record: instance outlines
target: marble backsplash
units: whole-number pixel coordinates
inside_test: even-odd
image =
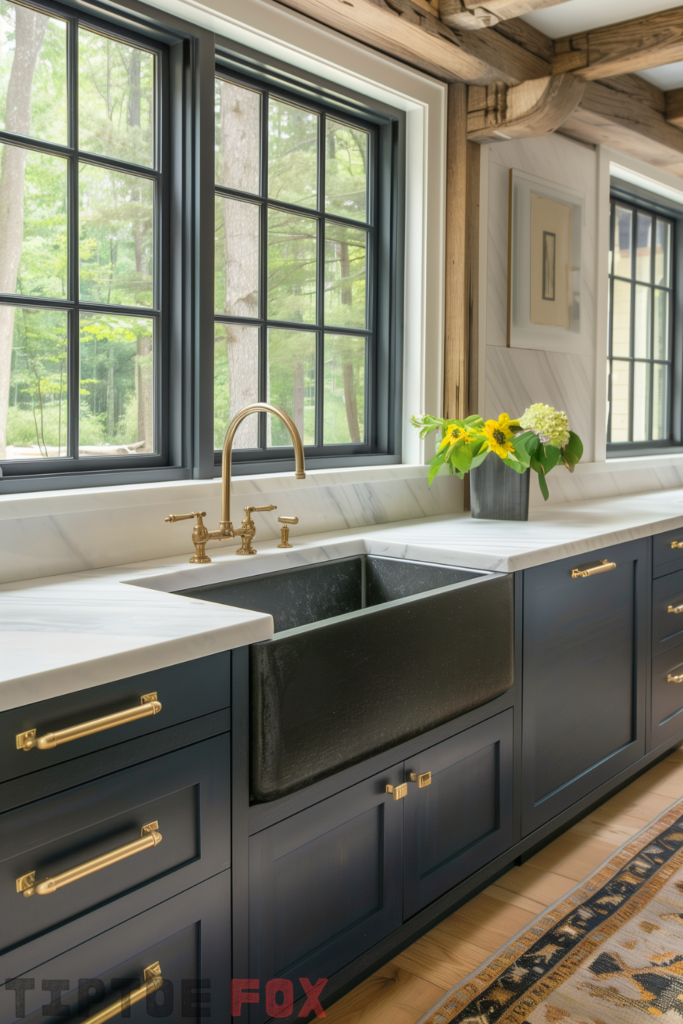
[[[208,480],[5,496],[0,499],[0,584],[181,554],[193,552],[191,541],[192,522],[164,523],[165,515],[205,510],[209,529],[216,528],[220,519],[220,480]],[[300,523],[290,531],[293,543],[298,536],[389,523],[463,511],[463,487],[456,477],[439,477],[429,489],[426,466],[392,466],[310,471],[303,482],[289,474],[265,475],[255,478],[237,478],[233,481],[232,518],[237,523],[241,520],[244,506],[274,504],[278,511],[254,515],[258,538],[271,539],[279,534],[278,514],[298,516]],[[227,541],[219,546],[224,551],[239,541]]]

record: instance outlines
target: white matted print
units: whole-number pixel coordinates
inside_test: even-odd
[[[511,168],[510,173],[508,269],[508,346],[520,348],[581,353],[590,352],[591,341],[582,322],[581,299],[581,246],[584,204],[584,194]]]

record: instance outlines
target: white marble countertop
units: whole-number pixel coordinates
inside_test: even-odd
[[[467,515],[441,516],[388,525],[292,539],[294,547],[278,551],[275,540],[257,542],[260,555],[246,559],[212,544],[208,552],[214,560],[209,566],[192,566],[176,557],[0,585],[0,711],[270,638],[273,632],[272,616],[184,597],[172,591],[364,552],[480,569],[511,572],[683,526],[683,489],[666,491],[570,503],[532,510],[530,522],[476,521]],[[188,559],[191,550],[188,524]]]

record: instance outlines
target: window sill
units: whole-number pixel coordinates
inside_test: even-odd
[[[607,458],[604,462],[580,463],[575,467],[575,472],[579,475],[601,473],[628,472],[650,470],[671,467],[683,467],[683,451],[674,453],[668,453]]]

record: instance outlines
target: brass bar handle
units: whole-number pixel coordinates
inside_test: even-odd
[[[683,613],[683,603],[675,606],[669,605],[666,612],[673,614],[679,614]]]
[[[130,1006],[141,1001],[161,988],[163,984],[163,978],[159,962],[158,961],[144,969],[143,976],[143,985],[131,992],[123,993],[110,1005],[97,1013],[88,1017],[89,1024],[101,1024],[123,1014]]]
[[[431,785],[432,779],[431,771],[418,774],[413,772],[409,773],[409,781],[417,784],[418,788],[421,789]]]
[[[198,518],[202,526],[201,519],[206,517],[207,513],[205,511],[201,512],[195,512],[187,514],[169,515],[163,520],[170,523],[197,518]]]
[[[162,705],[157,698],[157,693],[153,692],[142,696],[140,705],[102,718],[79,724],[66,729],[48,733],[41,737],[37,737],[37,730],[33,729],[16,735],[16,749],[27,751],[34,749],[46,750],[54,748],[59,745],[144,718],[157,714],[162,710]]]
[[[678,684],[683,683],[683,674],[675,674],[667,673],[667,682],[675,683]]]
[[[593,576],[597,574],[613,570],[617,567],[616,563],[603,559],[599,564],[582,567],[578,567],[571,570],[571,578],[583,578]]]
[[[669,544],[672,550],[678,549],[682,549],[683,547],[683,541],[673,541]]]
[[[397,786],[386,784],[385,789],[385,793],[392,795],[394,801],[398,801],[405,798],[408,792],[408,788],[407,783],[403,783]]]
[[[158,829],[158,822],[155,821],[142,826],[140,839],[131,842],[55,876],[46,878],[37,883],[35,881],[35,871],[16,879],[16,891],[28,898],[34,894],[48,895],[63,887],[157,845],[162,841],[162,836]]]
[[[276,510],[277,506],[271,504],[263,506],[249,506],[244,508],[245,513],[258,512],[266,512]]]

